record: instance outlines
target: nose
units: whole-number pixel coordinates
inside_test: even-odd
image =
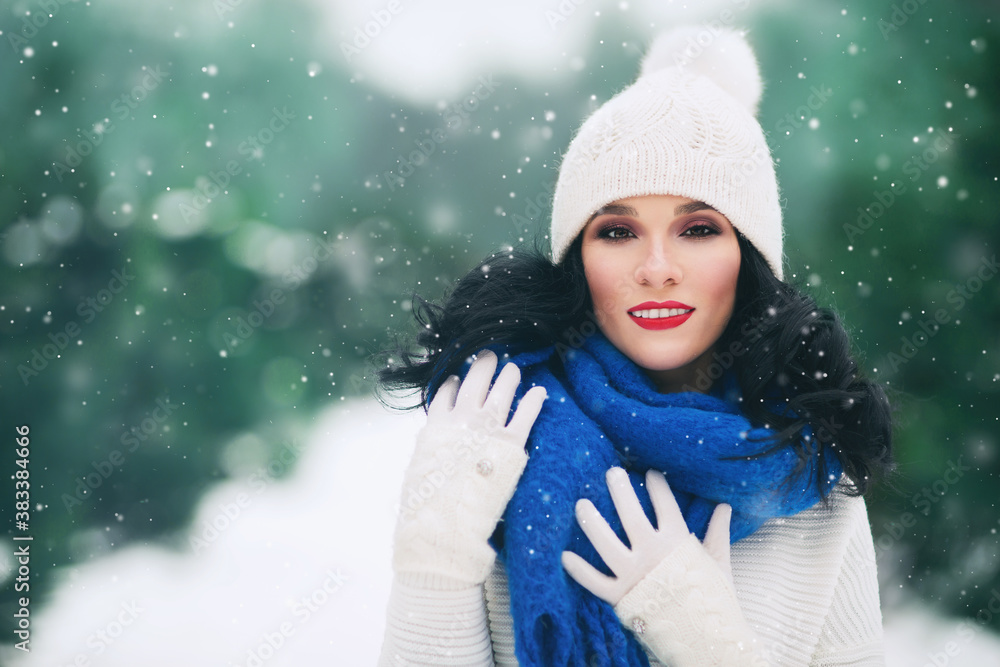
[[[637,282],[655,287],[659,287],[671,282],[678,283],[683,279],[683,272],[675,257],[659,242],[654,242],[645,250],[640,262],[636,269],[635,276]]]

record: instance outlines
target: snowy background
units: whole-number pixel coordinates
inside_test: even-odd
[[[372,664],[379,646],[388,591],[392,516],[402,472],[422,413],[392,414],[371,398],[373,366],[395,332],[412,332],[411,292],[434,298],[489,252],[543,231],[556,162],[583,116],[634,79],[641,54],[656,33],[680,22],[746,27],[757,49],[766,85],[760,119],[775,153],[785,206],[789,275],[844,316],[868,373],[882,380],[900,409],[896,438],[901,476],[869,501],[878,554],[890,665],[986,665],[1000,659],[1000,567],[997,508],[1000,281],[992,281],[1000,231],[996,224],[1000,39],[993,3],[859,2],[702,2],[511,1],[500,7],[441,1],[268,3],[260,0],[150,2],[17,0],[0,4],[0,414],[11,442],[14,424],[31,425],[31,517],[28,531],[15,528],[13,500],[1,503],[2,665],[246,665],[254,654],[268,664]],[[17,598],[13,535],[31,534],[31,655],[10,651]],[[446,140],[402,178],[408,155],[436,132]],[[0,462],[12,474],[0,497],[13,498],[14,454]],[[925,323],[943,308],[949,322],[928,335]]]

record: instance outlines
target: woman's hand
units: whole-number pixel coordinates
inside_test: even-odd
[[[535,387],[526,392],[509,424],[507,419],[520,378],[520,371],[515,364],[507,363],[490,389],[497,362],[496,354],[484,349],[478,355],[461,385],[457,376],[451,376],[441,386],[428,407],[427,422],[418,434],[414,455],[405,473],[394,555],[395,571],[437,576],[439,581],[450,580],[468,584],[478,584],[484,582],[496,556],[488,541],[514,491],[528,458],[524,448],[528,435],[546,397],[545,387]]]
[[[577,503],[577,518],[584,532],[616,577],[605,576],[574,552],[563,552],[562,563],[569,574],[586,589],[612,605],[619,620],[633,631],[645,648],[663,663],[683,667],[768,667],[754,633],[744,617],[735,593],[730,562],[729,528],[732,509],[728,504],[719,504],[712,516],[703,543],[690,533],[662,472],[647,471],[646,482],[659,529],[653,528],[639,502],[626,472],[614,467],[606,473],[610,492],[632,549],[626,548],[590,501],[582,499]]]
[[[654,528],[647,518],[624,469],[613,466],[606,475],[610,493],[632,549],[628,549],[589,500],[581,499],[576,504],[577,521],[598,553],[616,577],[605,576],[576,553],[565,551],[562,556],[563,566],[576,581],[595,595],[614,606],[691,534],[663,474],[652,470],[647,471],[646,484],[655,513],[658,528]],[[703,545],[704,549],[721,570],[728,583],[732,586],[729,534],[731,506],[720,503],[712,515]]]

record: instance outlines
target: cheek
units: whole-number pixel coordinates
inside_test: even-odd
[[[740,264],[740,257],[737,245],[734,252],[729,252],[722,256],[716,266],[721,267],[711,278],[713,291],[719,302],[726,305],[727,311],[731,312],[735,302]]]
[[[606,280],[600,269],[593,266],[585,270],[585,274],[592,302],[595,309],[598,313],[606,310],[607,295],[606,284]]]
[[[591,298],[595,311],[599,314],[609,315],[621,309],[624,296],[624,281],[620,272],[615,271],[608,263],[596,263],[593,269],[586,272]]]

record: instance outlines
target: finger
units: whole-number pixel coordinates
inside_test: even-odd
[[[507,419],[516,389],[520,381],[520,370],[514,363],[507,363],[500,372],[491,389],[484,405],[488,413],[498,418],[501,427],[506,426]]]
[[[544,402],[548,397],[546,388],[542,386],[537,386],[528,390],[520,400],[514,415],[507,428],[516,433],[526,435],[530,430],[541,410]]]
[[[483,349],[478,354],[472,364],[459,390],[456,400],[456,406],[460,405],[471,404],[472,407],[479,408],[483,406],[495,371],[497,360],[496,354],[488,349]]]
[[[712,557],[726,572],[730,571],[729,563],[730,555],[730,526],[732,511],[732,506],[721,502],[714,510],[708,526],[703,544],[706,550]]]
[[[582,586],[598,597],[609,602],[614,598],[616,580],[603,574],[575,552],[563,551],[561,561],[564,568],[570,576]]]
[[[578,523],[606,565],[616,574],[627,569],[630,552],[601,515],[592,502],[586,499],[579,499],[576,505],[576,514]]]
[[[456,396],[460,382],[460,378],[456,375],[452,375],[442,382],[430,403],[427,413],[429,417],[433,415],[451,410],[454,406]]]
[[[653,532],[653,528],[648,519],[638,499],[627,472],[622,468],[616,466],[609,469],[606,474],[607,483],[617,512],[626,534],[633,546],[645,535]]]
[[[680,509],[665,477],[662,472],[650,469],[646,474],[646,484],[657,519],[657,531],[671,538],[683,538],[690,532],[687,526]]]

